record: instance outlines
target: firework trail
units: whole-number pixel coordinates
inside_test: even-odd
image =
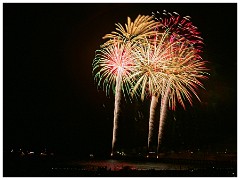
[[[121,72],[118,72],[119,75],[117,76],[116,83],[115,101],[114,110],[114,121],[113,128],[112,145],[112,156],[115,149],[116,144],[116,140],[118,128],[120,112],[121,93],[121,85],[122,77]]]
[[[163,129],[166,117],[167,107],[168,95],[170,91],[171,85],[170,87],[171,81],[170,83],[171,79],[169,79],[169,83],[167,83],[167,88],[166,86],[165,92],[163,96],[161,101],[160,116],[158,135],[158,139],[157,154],[158,154],[162,140],[163,134]]]
[[[154,125],[156,114],[156,110],[158,102],[158,97],[154,96],[152,96],[151,101],[150,110],[149,121],[149,125],[148,140],[148,149],[151,147],[149,146],[153,144],[150,143],[154,140],[152,140],[153,136]]]

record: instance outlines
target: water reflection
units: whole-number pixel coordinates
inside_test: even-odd
[[[84,167],[84,169],[89,170],[94,170],[100,167],[103,167],[109,169],[113,171],[117,171],[127,167],[128,169],[135,170],[147,170],[151,169],[160,170],[185,170],[194,168],[194,166],[193,165],[175,164],[168,163],[152,162],[148,162],[132,161],[116,160],[110,159],[112,160],[101,160],[81,161],[73,161],[68,163],[68,166],[75,166]]]

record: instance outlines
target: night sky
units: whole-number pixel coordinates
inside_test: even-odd
[[[201,149],[216,151],[224,151],[226,147],[231,151],[236,151],[237,137],[237,4],[222,4],[218,3],[212,4],[159,4],[117,4],[86,4],[82,3],[74,4],[21,4],[4,3],[3,8],[3,142],[5,150],[19,147],[31,149],[40,149],[47,148],[57,153],[75,154],[84,153],[109,153],[111,149],[114,101],[114,96],[107,97],[103,91],[99,89],[93,79],[92,70],[92,62],[95,56],[95,52],[104,41],[102,37],[116,28],[115,23],[125,24],[129,15],[133,21],[138,14],[147,15],[157,11],[161,12],[165,9],[170,12],[175,11],[184,16],[188,15],[192,17],[193,24],[199,28],[205,43],[203,57],[208,62],[210,76],[208,81],[203,81],[206,90],[201,89],[198,91],[202,104],[195,99],[193,107],[187,106],[186,110],[178,106],[175,112],[168,112],[164,144],[167,150]],[[128,101],[122,103],[122,115],[118,142],[119,148],[132,149],[137,150],[147,145],[149,98],[142,103],[136,101],[132,103]]]

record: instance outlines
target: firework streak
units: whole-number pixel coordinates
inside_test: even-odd
[[[115,146],[116,146],[116,141],[118,128],[120,112],[121,93],[121,83],[122,79],[121,76],[121,72],[118,72],[118,75],[116,81],[116,87],[115,98],[114,115],[113,129],[112,144],[112,154],[113,154]]]

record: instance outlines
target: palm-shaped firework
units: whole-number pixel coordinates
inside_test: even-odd
[[[196,49],[187,42],[177,41],[168,41],[163,44],[159,43],[154,46],[149,44],[148,46],[138,46],[132,49],[131,53],[135,67],[133,68],[132,75],[128,77],[131,78],[136,79],[133,88],[133,93],[138,92],[135,90],[140,88],[140,93],[142,100],[146,94],[147,94],[152,96],[150,109],[149,124],[148,148],[152,142],[153,136],[154,122],[156,109],[159,97],[161,105],[158,137],[158,146],[157,150],[159,150],[162,140],[162,136],[163,126],[166,119],[166,111],[168,107],[175,111],[176,103],[178,102],[185,108],[184,100],[188,100],[192,106],[192,93],[200,100],[196,92],[198,86],[203,87],[203,84],[198,80],[207,78],[206,74],[205,61],[202,61],[201,57]]]
[[[130,87],[129,82],[126,77],[130,76],[134,66],[131,56],[131,49],[136,46],[136,42],[143,43],[144,37],[149,36],[149,37],[157,33],[155,29],[159,22],[154,21],[152,16],[143,16],[139,15],[133,23],[128,16],[128,24],[124,24],[126,25],[126,31],[120,23],[116,24],[117,28],[115,29],[119,32],[113,32],[104,36],[103,39],[110,39],[101,46],[101,50],[97,52],[93,64],[93,71],[97,80],[99,85],[103,84],[102,85],[108,94],[111,85],[115,93],[114,120],[113,127],[112,150],[112,156],[114,151],[116,144],[118,124],[119,122],[121,94],[122,91],[128,92],[129,91],[128,87]],[[128,89],[128,91],[125,90]]]
[[[186,99],[192,106],[192,99],[191,92],[200,100],[196,92],[198,86],[204,87],[199,80],[207,77],[203,73],[207,70],[205,67],[205,63],[202,59],[199,53],[202,51],[203,42],[197,27],[193,25],[191,21],[189,16],[182,17],[176,12],[171,13],[164,10],[162,18],[159,12],[153,14],[156,20],[158,20],[162,25],[159,30],[164,33],[164,41],[169,41],[174,43],[174,45],[170,52],[171,56],[166,62],[164,66],[164,71],[162,71],[166,74],[163,85],[161,83],[161,103],[160,118],[158,136],[158,144],[157,151],[159,151],[162,140],[162,135],[163,127],[166,116],[167,101],[172,110],[175,110],[177,100],[185,109],[184,100]]]
[[[154,123],[158,98],[160,94],[160,89],[162,88],[164,80],[166,75],[164,72],[164,67],[168,64],[166,64],[168,59],[172,58],[171,49],[173,49],[176,42],[175,43],[168,41],[158,41],[156,38],[153,44],[149,43],[143,45],[139,45],[134,47],[131,52],[132,58],[134,61],[134,66],[132,73],[133,74],[127,78],[132,79],[132,94],[136,94],[140,96],[143,101],[146,96],[151,96],[151,100],[149,120],[149,127],[148,144],[148,148],[152,142],[154,126]],[[147,42],[149,40],[144,40]]]
[[[129,17],[125,28],[119,23],[115,25],[118,27],[111,34],[107,34],[102,38],[109,40],[101,46],[101,50],[96,51],[96,55],[93,64],[93,70],[94,76],[99,85],[109,94],[111,88],[115,94],[114,119],[113,128],[112,151],[113,154],[116,144],[120,107],[121,94],[139,95],[143,101],[145,96],[151,96],[149,123],[148,148],[152,141],[155,115],[157,104],[160,98],[161,105],[158,138],[158,146],[157,150],[159,151],[162,140],[162,131],[164,123],[166,119],[166,113],[167,107],[175,111],[177,101],[185,108],[184,100],[188,101],[192,104],[192,93],[200,100],[196,91],[199,86],[202,87],[201,79],[207,78],[205,71],[206,71],[205,64],[200,55],[203,42],[196,27],[194,27],[187,16],[182,18],[176,13],[165,13],[165,18],[160,18],[155,15],[151,16],[143,16],[139,15],[133,23]],[[154,17],[157,21],[153,21]]]
[[[133,66],[129,53],[130,53],[128,47],[121,44],[118,43],[120,42],[115,42],[114,44],[110,45],[106,48],[100,49],[102,50],[97,51],[95,58],[93,62],[93,72],[96,73],[94,78],[97,82],[98,80],[98,85],[103,87],[107,94],[109,94],[111,89],[115,92],[114,121],[113,129],[112,150],[114,150],[116,144],[116,140],[119,121],[120,109],[121,94],[122,90],[126,90],[128,86],[127,87],[128,83],[126,80],[126,76],[127,78],[131,73]]]
[[[187,43],[182,42],[177,45],[171,53],[172,57],[167,59],[165,64],[168,65],[164,67],[164,71],[165,75],[160,89],[161,100],[160,119],[159,123],[158,140],[158,145],[157,150],[159,151],[162,140],[162,136],[163,126],[166,119],[166,113],[167,107],[172,108],[170,109],[175,110],[176,104],[178,102],[185,108],[184,100],[186,100],[192,105],[192,94],[194,94],[200,102],[200,100],[196,91],[199,86],[203,88],[203,84],[199,80],[207,78],[207,73],[205,71],[207,70],[205,66],[206,62],[202,60],[196,49],[191,46]]]

